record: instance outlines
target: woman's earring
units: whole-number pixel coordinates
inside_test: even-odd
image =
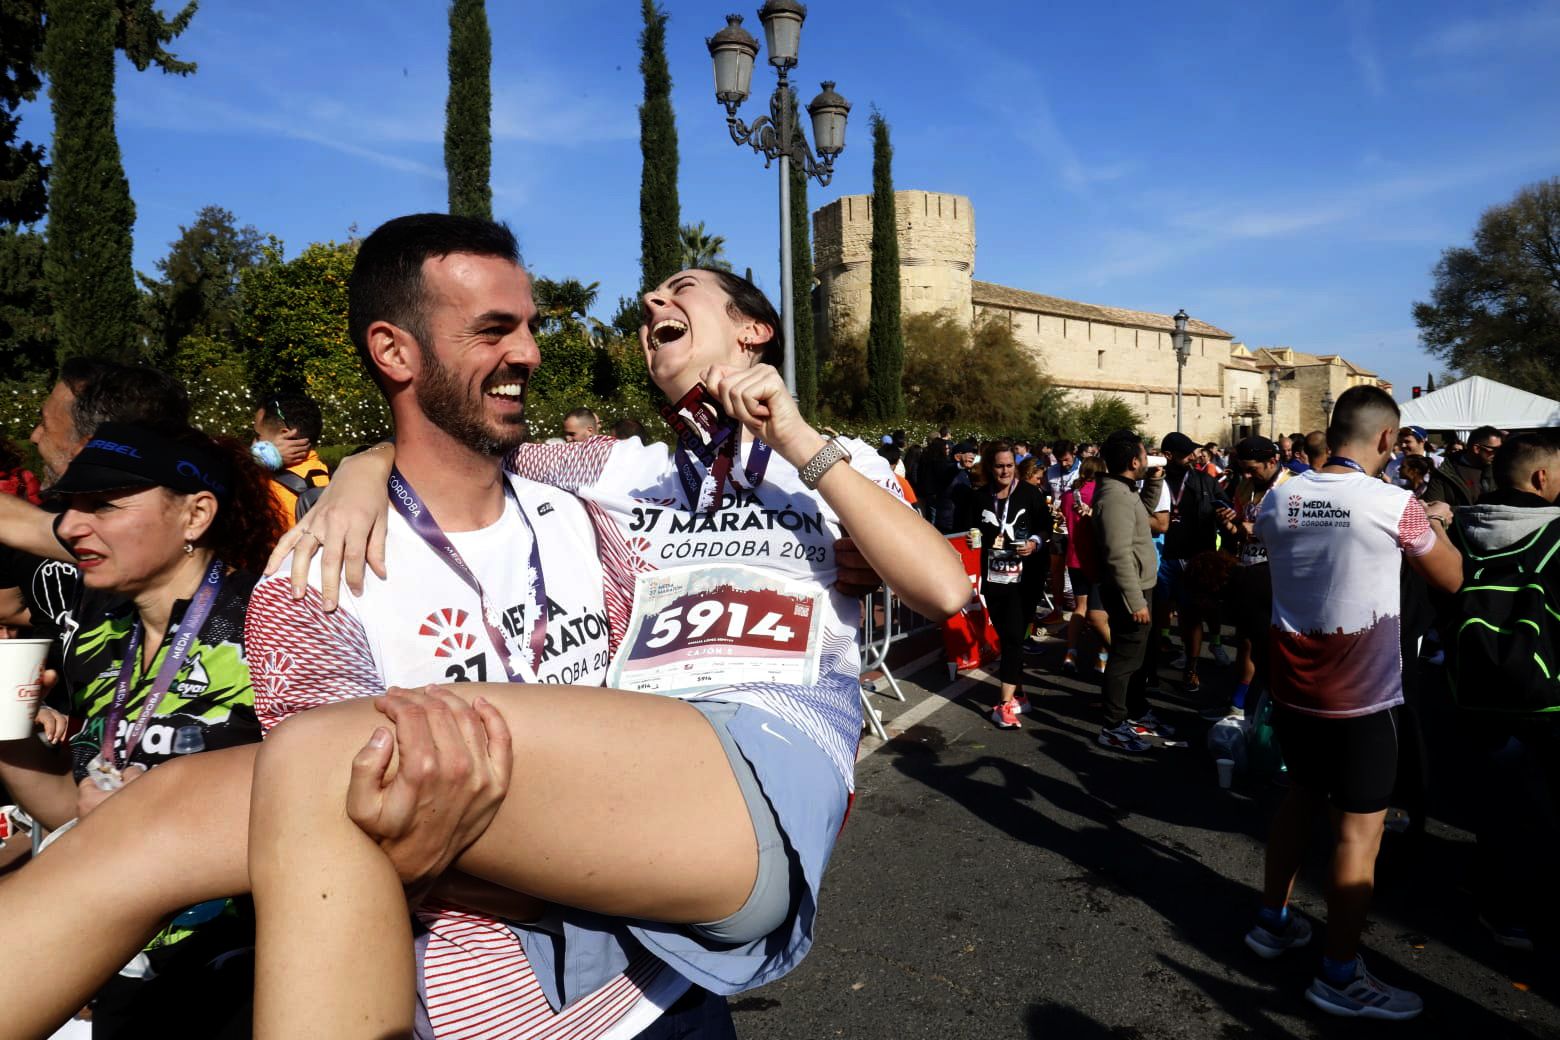
[[[186,541],[183,546],[183,552],[187,555],[192,555],[194,550],[193,543]]]

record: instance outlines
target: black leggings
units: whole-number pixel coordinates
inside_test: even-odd
[[[1017,583],[1003,585],[985,582],[982,589],[991,622],[998,636],[1001,654],[999,679],[1002,683],[1021,687],[1024,667],[1024,641],[1028,620],[1024,612],[1024,605],[1027,601],[1022,585]]]

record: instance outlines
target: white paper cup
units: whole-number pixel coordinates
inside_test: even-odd
[[[1219,787],[1223,789],[1231,788],[1235,764],[1234,759],[1222,758],[1215,761],[1218,772]]]
[[[41,694],[42,674],[51,639],[10,639],[0,641],[0,741],[25,739],[32,736]]]

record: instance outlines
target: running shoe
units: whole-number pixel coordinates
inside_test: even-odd
[[[1188,670],[1185,674],[1183,682],[1183,691],[1189,694],[1195,694],[1201,691],[1201,684],[1199,676],[1195,670]]]
[[[1222,706],[1216,704],[1202,709],[1199,713],[1200,718],[1212,721],[1227,719],[1244,720],[1244,710],[1231,704]]]
[[[1289,949],[1306,946],[1312,939],[1312,929],[1307,921],[1291,910],[1281,931],[1275,932],[1260,921],[1246,935],[1244,941],[1251,950],[1264,959],[1273,959]]]
[[[1176,658],[1171,664],[1171,669],[1185,671],[1188,666],[1188,655],[1183,651]]]
[[[1105,651],[1101,651],[1098,655],[1095,666],[1096,673],[1103,676],[1107,668],[1109,658],[1109,654]]]
[[[1334,986],[1322,977],[1316,977],[1305,994],[1307,1000],[1327,1013],[1343,1017],[1355,1017],[1403,1020],[1414,1018],[1423,1010],[1423,1000],[1417,995],[1407,990],[1388,985],[1371,974],[1361,958],[1357,963],[1358,973],[1352,981],[1341,987]]]
[[[1013,702],[1017,706],[1016,710],[1019,715],[1029,714],[1032,710],[1030,702],[1026,695],[1022,693],[1016,693]]]
[[[1026,640],[1024,644],[1024,653],[1031,655],[1036,655],[1043,654],[1046,650],[1043,633],[1037,633]]]
[[[1174,735],[1175,729],[1158,718],[1151,709],[1135,720],[1129,719],[1125,724],[1137,736],[1150,736],[1167,739]]]
[[[1426,665],[1437,667],[1444,666],[1445,662],[1445,654],[1443,649],[1437,647],[1433,652],[1423,657],[1423,660]]]
[[[1078,670],[1077,665],[1077,650],[1069,649],[1066,653],[1061,666],[1061,671],[1065,674],[1071,676],[1075,676]]]
[[[1500,923],[1488,916],[1482,914],[1479,919],[1482,925],[1489,931],[1496,942],[1506,948],[1530,952],[1535,948],[1531,933],[1526,927],[1513,923]]]
[[[1211,655],[1217,664],[1221,667],[1228,668],[1232,664],[1232,660],[1224,647],[1220,644],[1216,644],[1211,647]]]
[[[1114,728],[1102,728],[1097,739],[1099,744],[1114,750],[1130,753],[1145,753],[1153,747],[1134,733],[1130,724],[1125,722]]]
[[[1020,728],[1019,713],[1016,700],[1001,702],[992,709],[990,718],[999,728],[1008,729]]]

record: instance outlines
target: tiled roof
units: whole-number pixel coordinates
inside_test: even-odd
[[[1366,369],[1336,354],[1318,355],[1285,347],[1260,347],[1254,352],[1253,359],[1259,365],[1305,366],[1330,364],[1335,360],[1339,361],[1356,375],[1370,377],[1376,377],[1377,373]],[[1285,352],[1290,356],[1287,360],[1284,356]]]
[[[972,287],[973,302],[978,305],[998,306],[1060,316],[1167,332],[1174,332],[1174,319],[1168,315],[1095,305],[1025,291],[975,280]],[[1231,333],[1195,318],[1188,320],[1187,330],[1195,335],[1233,340]]]

